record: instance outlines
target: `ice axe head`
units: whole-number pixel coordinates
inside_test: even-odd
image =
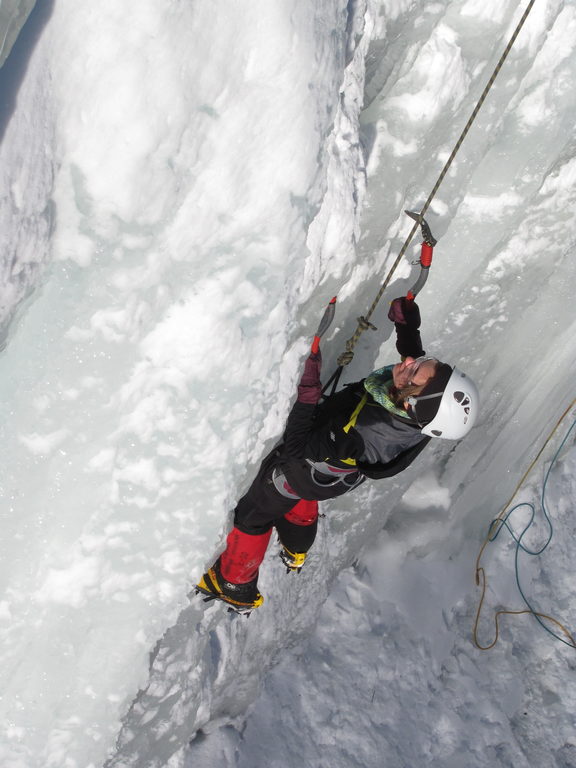
[[[420,224],[422,236],[425,243],[433,248],[437,244],[437,240],[433,236],[431,232],[430,228],[428,224],[421,214],[411,211],[405,210],[405,213],[411,218]]]
[[[337,297],[333,297],[327,306],[319,325],[318,329],[314,337],[311,349],[312,354],[318,354],[320,339],[332,323],[334,316]]]

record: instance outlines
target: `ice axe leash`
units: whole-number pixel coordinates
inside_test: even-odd
[[[419,261],[414,263],[420,265],[420,272],[416,281],[409,290],[406,297],[409,301],[413,301],[424,286],[428,278],[433,256],[433,250],[437,242],[431,232],[430,227],[422,215],[415,212],[406,210],[406,214],[415,221],[408,243],[412,239],[412,235],[416,228],[420,225],[422,236],[421,252]],[[368,315],[357,318],[358,326],[357,331],[346,343],[346,352],[342,353],[337,360],[338,367],[324,386],[322,390],[323,394],[331,387],[330,394],[334,394],[344,367],[353,359],[353,349],[361,333],[366,329],[377,330],[375,326],[368,320],[376,307],[384,290],[382,288],[380,293],[370,309]],[[389,273],[387,282],[385,282],[384,287],[388,285],[391,273]]]

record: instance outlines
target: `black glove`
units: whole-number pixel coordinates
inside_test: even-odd
[[[419,307],[413,299],[408,299],[405,297],[400,297],[393,300],[390,305],[390,309],[388,313],[388,318],[396,324],[406,325],[415,330],[420,329],[421,321]]]
[[[396,334],[397,336],[396,347],[400,355],[404,358],[410,356],[416,358],[424,354],[419,329],[421,322],[419,307],[413,299],[408,299],[404,297],[395,298],[391,303],[388,318],[395,323]]]

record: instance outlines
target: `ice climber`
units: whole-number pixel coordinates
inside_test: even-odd
[[[274,527],[277,532],[281,547],[280,556],[290,572],[300,570],[315,539],[318,519],[318,502],[348,493],[366,480],[387,478],[400,473],[412,463],[432,438],[460,439],[470,431],[477,417],[479,400],[475,383],[458,369],[424,354],[420,334],[420,313],[416,302],[403,297],[393,300],[388,316],[396,324],[396,347],[403,361],[376,370],[364,379],[321,401],[321,353],[309,355],[298,388],[297,399],[289,415],[283,439],[263,461],[254,482],[236,506],[233,527],[228,536],[225,550],[198,583],[198,591],[228,603],[238,612],[249,612],[264,601],[257,584],[259,567],[264,557]]]

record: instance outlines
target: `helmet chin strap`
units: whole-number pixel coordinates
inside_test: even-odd
[[[442,399],[444,392],[441,392],[423,396],[409,396],[406,401],[412,406],[416,405],[418,401],[432,399],[440,397]]]
[[[428,400],[436,398],[442,398],[444,393],[443,391],[441,392],[423,396],[410,396],[406,398],[406,401],[414,415],[415,420],[421,428],[426,425],[422,424],[418,418],[417,409],[416,409],[418,401]]]
[[[406,411],[407,409],[407,415],[422,429],[424,425],[420,422],[417,416],[416,411],[413,405],[407,401]]]

